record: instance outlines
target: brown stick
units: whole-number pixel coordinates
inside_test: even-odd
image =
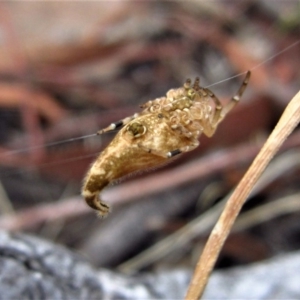
[[[294,129],[300,121],[300,92],[298,92],[288,105],[285,110],[273,131],[257,156],[229,199],[219,219],[211,233],[211,234],[199,259],[185,298],[186,300],[199,299],[203,293],[208,281],[209,276],[214,266],[218,256],[225,241],[236,218],[252,189],[266,167],[281,145]]]

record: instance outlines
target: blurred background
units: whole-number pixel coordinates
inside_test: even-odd
[[[79,253],[96,266],[107,267],[131,273],[148,270],[184,267],[193,267],[219,212],[223,200],[239,181],[275,124],[284,108],[299,89],[300,73],[300,1],[138,1],[64,2],[0,2],[0,227],[9,231],[27,232],[61,244]],[[237,91],[247,70],[252,70],[251,80],[240,103],[227,117],[210,140],[202,135],[198,148],[161,168],[126,178],[107,188],[103,193],[103,199],[112,205],[112,213],[103,221],[86,205],[80,195],[81,183],[90,165],[101,151],[111,140],[115,133],[92,136],[100,129],[113,122],[139,111],[139,105],[151,99],[162,96],[171,88],[181,87],[187,78],[200,77],[202,86],[208,87],[226,104]],[[300,192],[299,188],[300,162],[300,132],[296,130],[284,145],[247,203],[219,259],[217,267],[222,268],[255,262],[300,248]]]

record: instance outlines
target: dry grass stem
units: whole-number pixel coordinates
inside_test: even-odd
[[[218,256],[225,241],[240,210],[260,176],[281,145],[299,123],[300,119],[300,92],[298,92],[288,105],[285,110],[276,126],[266,142],[248,170],[238,185],[229,199],[219,219],[212,232],[200,257],[186,295],[185,299],[199,299],[203,293],[209,278]]]
[[[5,214],[11,214],[13,215],[15,211],[13,205],[6,192],[3,186],[1,180],[0,183],[0,211],[4,213]]]
[[[172,234],[171,234],[132,258],[119,265],[118,269],[123,273],[132,274],[169,254],[171,252],[190,243],[195,237],[208,234],[212,228],[230,196],[227,196],[221,201],[193,220]],[[269,184],[287,172],[299,167],[300,163],[300,154],[296,151],[289,151],[275,158],[265,172],[260,178],[254,189],[252,190],[251,195],[253,196],[260,192]],[[291,212],[291,207],[295,206],[294,201],[287,197],[290,202],[287,205],[280,213],[276,207],[282,207],[280,200],[258,207],[242,215],[240,220],[238,219],[233,229],[239,230],[238,223],[245,227],[250,227],[255,225],[259,222],[264,222],[263,217],[259,212],[261,207],[263,211],[271,208],[271,214],[266,215],[266,219],[268,220],[273,217]],[[291,197],[294,199],[295,195]]]
[[[239,232],[245,230],[249,228],[270,220],[282,215],[290,213],[295,213],[300,211],[300,193],[296,193],[279,199],[274,200],[266,204],[261,205],[258,207],[250,210],[242,214],[238,219],[234,225],[232,232]]]

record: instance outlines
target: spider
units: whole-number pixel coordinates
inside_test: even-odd
[[[92,165],[85,178],[82,190],[82,195],[89,206],[98,212],[99,216],[104,217],[109,213],[110,207],[98,197],[100,193],[110,182],[137,171],[155,167],[164,163],[173,157],[196,148],[199,144],[199,136],[203,133],[209,137],[213,135],[218,125],[233,107],[238,103],[248,84],[251,73],[248,71],[244,80],[237,93],[227,105],[223,106],[219,100],[212,91],[199,85],[199,78],[195,78],[193,85],[188,78],[182,88],[168,90],[166,96],[149,101],[142,105],[142,111],[116,122],[97,132],[97,134],[102,134],[116,129],[120,129],[109,145],[105,148]]]

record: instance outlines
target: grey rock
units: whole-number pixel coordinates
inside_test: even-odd
[[[183,299],[191,276],[191,270],[172,270],[136,276],[128,276],[107,270],[94,268],[77,254],[62,247],[32,236],[21,234],[10,234],[0,230],[0,299],[6,300],[13,299]],[[273,258],[268,261],[248,266],[239,267],[222,271],[214,272],[210,280],[204,295],[203,299],[300,299],[300,251],[295,253]]]

